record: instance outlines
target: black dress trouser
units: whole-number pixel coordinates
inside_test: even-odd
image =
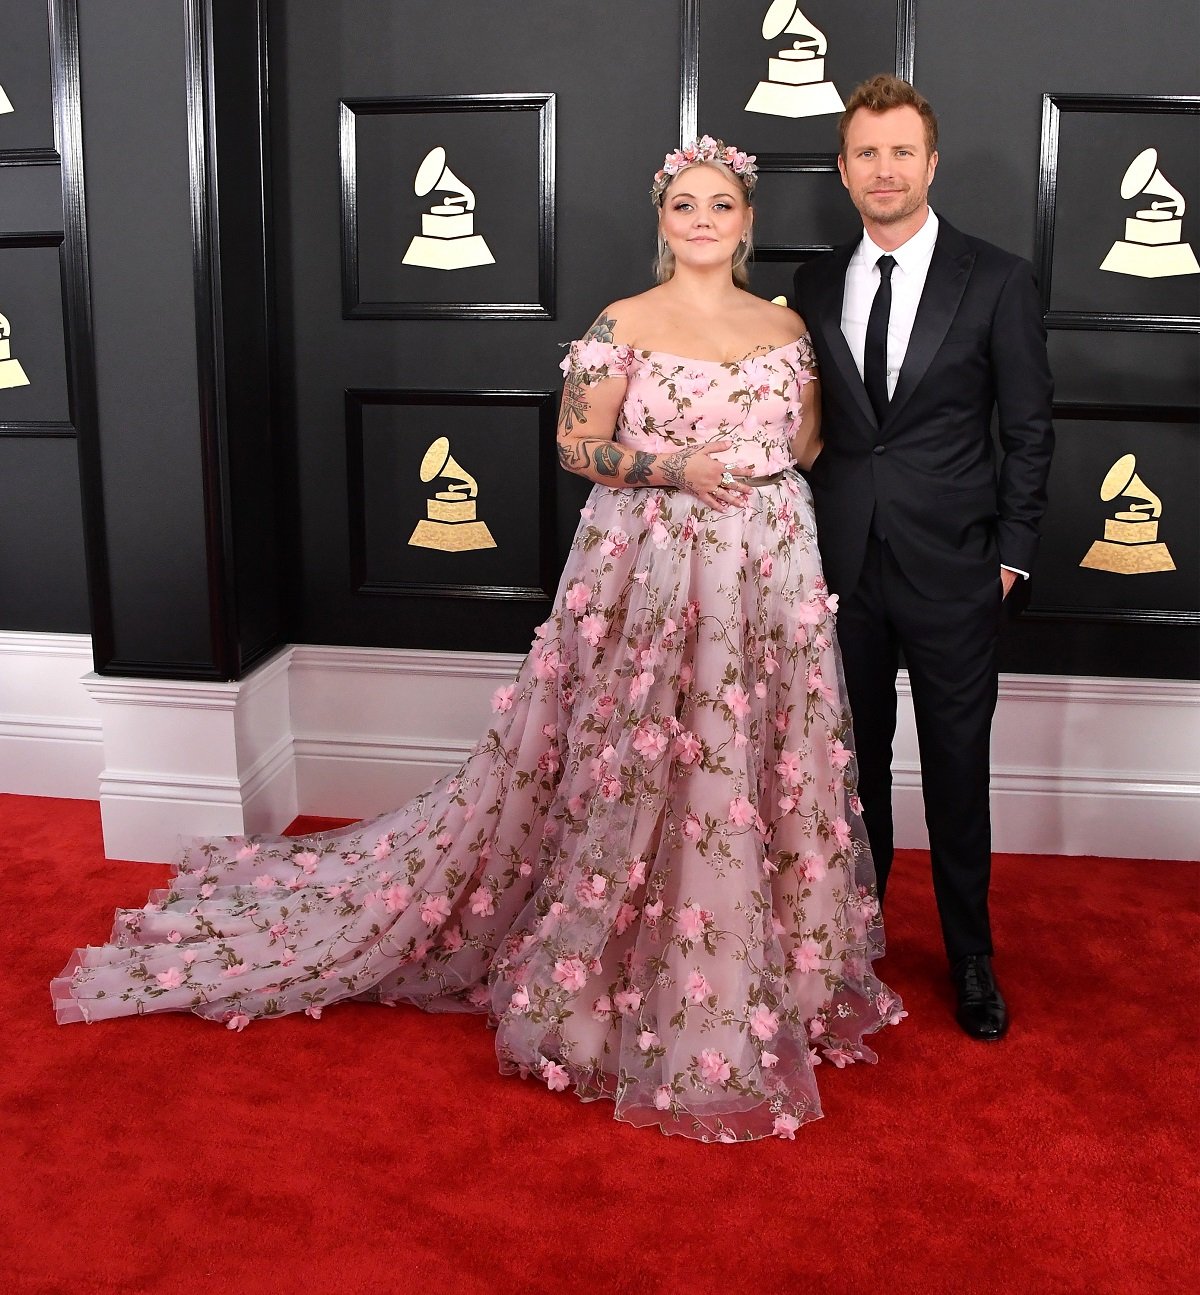
[[[997,697],[997,645],[1002,590],[999,573],[972,597],[937,601],[920,594],[902,572],[886,542],[870,536],[863,572],[851,595],[840,602],[836,624],[853,718],[860,793],[882,899],[893,857],[892,780],[891,763],[897,704],[895,685],[901,650],[909,673],[919,746],[923,797],[930,844],[934,886],[946,949],[952,964],[966,955],[993,953],[987,902],[991,862],[990,797],[990,730]]]

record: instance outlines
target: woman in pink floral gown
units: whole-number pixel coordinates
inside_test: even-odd
[[[855,766],[834,630],[835,601],[823,584],[808,487],[792,468],[818,450],[815,364],[802,320],[738,287],[749,243],[754,159],[707,138],[669,156],[653,187],[659,211],[660,287],[611,307],[570,351],[558,441],[563,465],[595,480],[552,607],[515,682],[494,694],[494,722],[462,767],[403,808],[349,828],[302,838],[199,840],[184,851],[169,885],[142,908],[119,911],[110,944],[79,950],[52,987],[59,1022],[185,1009],[240,1030],[253,1021],[357,999],[490,1014],[501,1068],[589,1098],[612,1098],[618,1119],[712,1142],[788,1136],[821,1113],[813,1066],[875,1059],[864,1037],[904,1014],[871,966],[884,947],[873,873],[854,788]]]

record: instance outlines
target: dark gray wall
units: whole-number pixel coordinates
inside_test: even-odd
[[[388,488],[355,490],[355,453],[376,485],[399,466],[379,446],[432,433],[438,419],[413,422],[411,407],[388,406],[395,436],[365,416],[359,441],[348,421],[345,388],[402,394],[422,389],[551,391],[557,384],[561,342],[580,333],[606,302],[647,285],[653,216],[645,194],[651,174],[680,132],[681,17],[698,7],[672,0],[529,0],[528,4],[269,0],[278,366],[269,355],[270,283],[254,241],[270,204],[253,200],[255,169],[263,160],[236,127],[254,112],[252,24],[221,0],[215,6],[211,169],[220,191],[203,194],[225,235],[204,292],[197,289],[195,156],[189,166],[188,23],[195,6],[160,0],[114,0],[81,13],[82,93],[102,474],[112,659],[151,673],[235,673],[278,640],[482,649],[522,649],[546,602],[509,596],[491,576],[472,598],[376,587],[361,577],[405,557],[405,544],[387,536]],[[340,99],[488,93],[553,93],[557,125],[554,319],[344,319],[338,130]],[[1188,0],[1169,0],[1135,11],[1117,0],[1018,0],[965,6],[955,0],[915,0],[915,81],[938,108],[943,131],[934,205],[959,226],[1028,257],[1034,256],[1042,93],[1194,95],[1200,18]],[[81,525],[70,442],[6,438],[0,522],[0,619],[11,629],[83,629]],[[1200,399],[1194,335],[1053,331],[1050,345],[1061,400],[1195,405]],[[1042,672],[1183,676],[1197,673],[1196,629],[1162,624],[1022,619],[1005,636],[1006,668]],[[573,480],[552,486],[534,412],[496,405],[497,449],[480,468],[481,506],[502,527],[510,492],[561,557],[581,491]],[[826,189],[794,242],[830,242],[854,229],[838,190]],[[704,21],[766,7],[739,0],[704,0]],[[23,541],[13,507],[60,519]],[[420,497],[395,494],[394,530],[407,533]],[[789,211],[785,180],[768,176],[761,199]],[[453,410],[454,443],[472,444],[471,411]],[[518,489],[533,474],[545,506],[541,519]],[[770,292],[787,265],[763,263],[756,282]],[[508,216],[480,210],[480,229],[498,231]],[[368,212],[364,228],[387,228],[385,209]],[[205,360],[205,336],[216,328],[217,358]],[[284,418],[271,416],[272,373]],[[408,176],[390,190],[400,203]]]
[[[150,0],[121,0],[117,6],[80,6],[81,79],[98,401],[114,653],[117,658],[201,666],[210,656],[196,325],[194,303],[187,108],[184,87],[184,7],[180,4],[155,4]]]

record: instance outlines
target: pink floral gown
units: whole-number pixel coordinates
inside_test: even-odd
[[[494,694],[494,722],[462,767],[402,808],[348,828],[302,838],[201,839],[184,850],[169,885],[142,908],[119,910],[110,944],[78,950],[52,988],[59,1022],[186,1009],[237,1029],[284,1013],[320,1014],[341,999],[490,1013],[501,1069],[614,1102],[617,1119],[713,1142],[785,1136],[821,1114],[813,1066],[875,1060],[864,1037],[903,1016],[899,1000],[872,973],[884,937],[855,787],[855,765],[834,629],[835,600],[823,584],[808,486],[790,470],[727,515],[671,489],[595,487],[583,511],[550,618],[541,627],[515,682]],[[736,443],[728,456],[767,476],[786,468],[814,358],[807,337],[733,363],[699,361],[592,341],[573,343],[569,359],[588,381],[623,375],[628,384],[616,438],[652,453],[724,435]]]

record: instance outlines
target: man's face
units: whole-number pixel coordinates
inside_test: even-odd
[[[928,153],[923,119],[915,108],[905,105],[877,113],[861,107],[854,114],[847,129],[845,154],[839,157],[839,170],[856,208],[865,220],[885,225],[899,222],[923,209],[938,160],[937,152]]]

